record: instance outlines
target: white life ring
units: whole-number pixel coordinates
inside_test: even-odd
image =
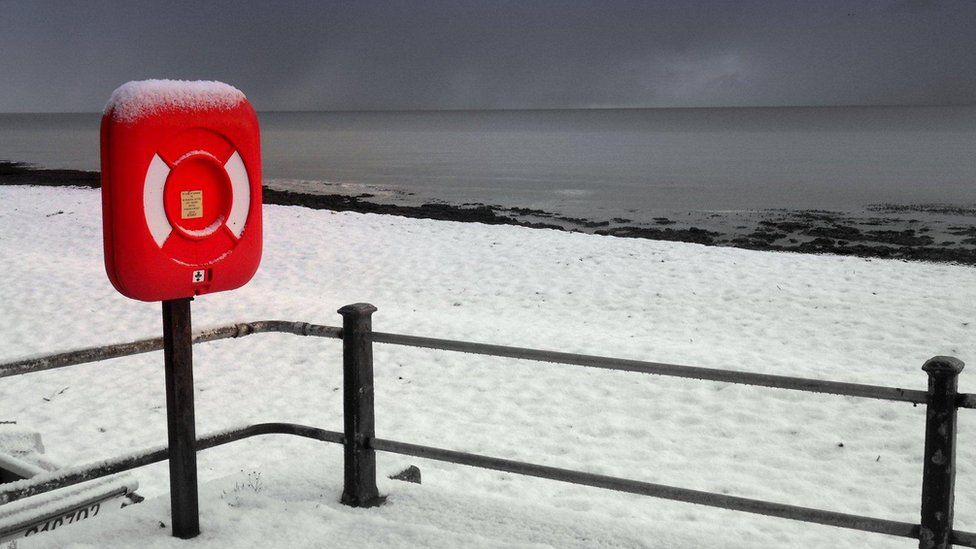
[[[144,182],[144,211],[147,224],[154,241],[161,249],[174,230],[169,220],[164,206],[164,191],[166,182],[171,170],[170,166],[156,153],[148,166]],[[250,205],[250,182],[243,161],[236,149],[228,160],[222,165],[230,181],[232,198],[230,210],[225,220],[199,236],[207,236],[213,233],[222,225],[226,225],[236,239],[240,239],[246,223]]]

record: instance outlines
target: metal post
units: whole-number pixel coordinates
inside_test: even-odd
[[[957,400],[958,376],[964,366],[963,362],[953,357],[937,356],[927,361],[922,368],[928,375],[928,391],[921,505],[921,520],[919,538],[919,549],[950,549],[953,521],[955,470],[955,447],[957,427]]]
[[[192,538],[200,534],[198,504],[193,381],[192,366],[192,344],[190,302],[192,298],[162,301],[164,350],[171,502],[172,536],[184,539]]]
[[[342,337],[343,341],[344,453],[345,464],[344,489],[340,503],[355,507],[372,507],[382,504],[384,499],[379,496],[376,481],[375,451],[367,447],[367,442],[375,437],[372,338],[371,315],[377,310],[372,304],[358,303],[345,306],[338,310],[343,317]]]

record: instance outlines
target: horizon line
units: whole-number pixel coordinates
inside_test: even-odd
[[[883,108],[953,107],[967,107],[976,106],[976,101],[967,103],[931,103],[851,104],[829,105],[748,105],[714,106],[661,106],[657,107],[639,106],[594,106],[572,107],[516,107],[494,108],[356,108],[342,109],[255,109],[260,113],[367,113],[389,113],[482,112],[529,112],[552,111],[614,111],[637,110],[701,110],[772,109]],[[52,111],[0,111],[0,115],[29,114],[101,114],[103,111]]]

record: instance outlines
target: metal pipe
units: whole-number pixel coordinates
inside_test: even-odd
[[[890,535],[917,539],[919,527],[914,524],[789,505],[650,483],[484,456],[382,439],[370,439],[370,446],[377,450],[507,472],[630,493],[727,509]]]
[[[376,450],[512,473],[648,496],[783,518],[909,538],[919,539],[919,526],[907,523],[789,505],[680,488],[532,464],[382,439],[374,438],[369,441],[369,446]],[[976,533],[952,530],[952,540],[954,544],[976,548]]]
[[[751,385],[886,400],[919,403],[925,403],[928,394],[924,391],[728,370],[714,369],[521,348],[378,332],[374,332],[374,342],[408,346],[584,366],[614,370]],[[0,378],[155,351],[162,349],[162,337],[120,344],[90,348],[21,360],[0,365]],[[258,333],[290,333],[296,335],[342,339],[342,328],[298,322],[269,320],[243,323],[202,331],[194,335],[194,343],[241,337]],[[958,407],[976,409],[976,394],[960,393],[958,397]]]
[[[163,338],[153,338],[118,344],[87,348],[20,360],[0,365],[0,378],[54,369],[91,362],[141,354],[163,349]],[[200,331],[193,335],[193,343],[209,342],[225,339],[237,338],[258,333],[289,333],[297,335],[341,339],[341,329],[329,326],[315,325],[303,322],[268,320],[236,324]]]
[[[956,545],[960,545],[968,547],[976,547],[976,533],[953,530],[951,538],[952,543]]]
[[[957,407],[962,408],[976,409],[976,394],[960,393],[958,397]]]
[[[663,363],[611,358],[587,355],[431,338],[379,332],[373,332],[373,342],[530,360],[650,374],[804,391],[886,400],[919,403],[926,402],[927,393],[923,391],[870,385],[728,370],[695,367]]]
[[[16,500],[101,477],[126,471],[168,459],[168,450],[164,448],[156,448],[137,453],[85,465],[57,470],[30,478],[2,485],[0,492],[0,505]],[[290,423],[263,423],[206,435],[197,439],[196,447],[198,451],[256,436],[270,434],[288,434],[333,443],[343,444],[344,438],[343,433]]]

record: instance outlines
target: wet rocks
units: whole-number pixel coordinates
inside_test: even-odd
[[[36,168],[22,163],[5,161],[0,160],[0,185],[31,185],[54,186],[76,186],[94,188],[100,188],[100,173],[90,171]]]
[[[598,230],[594,234],[633,238],[644,238],[658,240],[688,242],[702,244],[714,244],[717,237],[721,236],[721,233],[706,230],[694,227],[683,229],[676,229],[668,228],[662,229],[630,226]]]

